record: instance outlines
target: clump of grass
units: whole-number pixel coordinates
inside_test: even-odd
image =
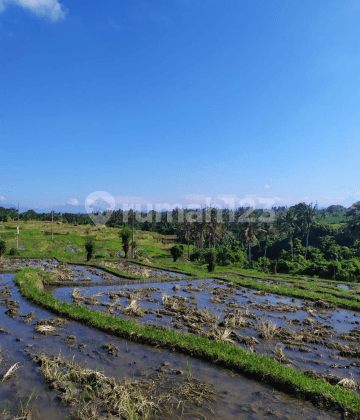
[[[18,370],[20,366],[19,367],[19,362],[16,363],[8,369],[8,370],[4,375],[1,381],[2,384],[5,380],[6,380],[14,376],[15,376],[16,371]]]
[[[44,375],[47,382],[65,384],[65,391],[60,397],[61,401],[69,405],[83,402],[90,399],[90,401],[77,411],[76,418],[80,420],[87,419],[96,419],[100,417],[99,412],[100,408],[104,409],[109,413],[115,414],[122,419],[147,419],[154,413],[159,410],[158,404],[152,400],[151,396],[155,389],[155,383],[144,381],[129,381],[125,378],[123,381],[118,381],[114,378],[105,376],[103,373],[83,367],[74,361],[67,362],[59,357],[48,358],[43,354],[38,355],[32,355],[32,359],[40,364],[41,371]],[[77,385],[84,391],[79,399],[75,397],[76,393],[73,392]]]
[[[137,300],[135,296],[133,294],[130,298],[130,302],[129,305],[122,309],[122,313],[125,315],[137,317],[141,317],[144,316],[144,313],[142,308],[137,305]]]
[[[276,323],[271,321],[263,321],[265,322],[261,322],[257,327],[258,333],[259,331],[259,336],[260,338],[269,339],[273,337],[274,337],[276,330]]]
[[[192,376],[188,376],[188,380],[183,383],[180,388],[179,393],[182,399],[189,401],[198,405],[203,405],[207,401],[216,400],[216,395],[211,384],[201,383]]]
[[[19,410],[18,410],[20,418],[24,420],[31,419],[31,411],[32,409],[31,402],[34,396],[35,392],[34,388],[25,403],[20,402]]]
[[[286,356],[283,345],[278,343],[271,351],[273,353],[274,359],[280,363],[290,364],[292,363]]]
[[[56,332],[56,328],[54,326],[48,325],[36,325],[35,328],[36,332],[43,335],[50,335],[55,333]]]
[[[76,302],[82,299],[82,297],[81,290],[78,288],[74,288],[73,293],[72,291],[71,296],[74,302]]]
[[[100,416],[100,408],[97,404],[92,401],[87,402],[89,403],[85,403],[83,407],[80,407],[74,416],[75,420],[98,420]]]
[[[246,321],[245,317],[240,314],[239,312],[234,312],[236,313],[228,313],[224,318],[220,326],[225,326],[229,328],[236,329],[242,328],[246,325]]]
[[[234,344],[234,342],[230,337],[232,332],[231,329],[227,328],[221,329],[214,325],[212,329],[208,332],[206,333],[207,337],[211,340],[224,342],[225,343]]]

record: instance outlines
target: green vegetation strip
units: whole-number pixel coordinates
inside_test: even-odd
[[[197,336],[187,333],[182,334],[170,329],[163,330],[150,326],[142,326],[129,320],[108,315],[94,311],[82,306],[75,306],[66,302],[62,302],[56,299],[51,295],[43,291],[43,282],[42,278],[47,276],[42,270],[30,268],[24,268],[15,275],[14,280],[19,287],[23,295],[45,308],[53,312],[127,339],[164,348],[170,349],[201,358],[248,375],[277,387],[288,393],[294,394],[315,402],[321,402],[327,406],[337,407],[340,411],[349,411],[353,413],[355,418],[360,418],[360,396],[337,386],[333,386],[325,382],[309,378],[303,373],[292,368],[281,365],[266,356],[248,352],[237,346],[221,342],[214,342],[205,337]]]
[[[316,283],[307,282],[296,280],[297,281],[292,281],[290,285],[281,285],[281,287],[284,287],[307,290],[320,293],[327,293],[338,298],[342,298],[346,299],[360,302],[360,296],[358,292],[354,290],[347,291],[339,287],[331,285],[320,285]],[[246,280],[254,280],[253,278]]]
[[[334,296],[326,290],[317,292],[303,289],[298,289],[294,286],[275,284],[261,283],[257,281],[244,278],[237,278],[225,277],[227,278],[217,277],[222,280],[229,281],[239,284],[244,287],[247,287],[252,289],[259,290],[281,295],[298,298],[314,300],[320,299],[333,304],[338,307],[359,311],[360,311],[360,302],[355,300],[353,301],[346,297],[342,298]]]

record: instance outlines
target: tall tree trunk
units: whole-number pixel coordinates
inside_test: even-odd
[[[251,243],[250,239],[248,243],[249,257],[249,261],[251,264]]]
[[[291,254],[292,258],[293,256],[293,243],[292,236],[291,234],[289,239],[290,239]]]
[[[306,259],[307,255],[308,244],[309,234],[309,227],[307,230],[306,243],[305,254],[304,258]]]
[[[188,257],[190,260],[190,254],[189,241],[189,236],[188,238]]]
[[[266,238],[266,240],[264,254],[264,271],[266,267],[266,254],[268,242]]]
[[[203,232],[204,231],[200,230],[199,235],[199,248],[202,249],[204,248],[203,237]]]

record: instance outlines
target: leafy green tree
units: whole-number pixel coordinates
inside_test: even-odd
[[[94,241],[90,239],[87,239],[85,242],[85,247],[87,254],[87,261],[90,261],[92,258],[94,252],[95,246]]]
[[[4,241],[0,241],[0,257],[1,259],[6,250],[6,242]]]
[[[121,238],[122,242],[122,248],[124,252],[124,256],[126,259],[130,248],[130,244],[132,236],[132,231],[130,227],[126,226],[120,231],[119,237]]]
[[[346,214],[346,215],[348,219],[347,223],[347,227],[350,232],[354,237],[359,238],[360,238],[360,201],[351,206],[351,207]]]
[[[173,261],[176,262],[183,254],[183,250],[180,246],[176,245],[170,249],[170,252],[173,258]]]

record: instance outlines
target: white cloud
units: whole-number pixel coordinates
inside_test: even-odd
[[[0,0],[0,12],[4,11],[7,5],[16,5],[24,8],[30,11],[39,17],[44,17],[48,19],[53,22],[64,19],[66,14],[67,10],[58,0]]]
[[[80,205],[79,201],[75,198],[72,198],[68,200],[67,199],[66,204],[77,206]]]
[[[264,188],[269,189],[270,187],[270,185],[268,184],[264,186]]]
[[[5,202],[6,201],[5,197],[1,196],[0,195],[0,200],[1,202]],[[0,2],[0,6],[1,8],[1,4]]]

